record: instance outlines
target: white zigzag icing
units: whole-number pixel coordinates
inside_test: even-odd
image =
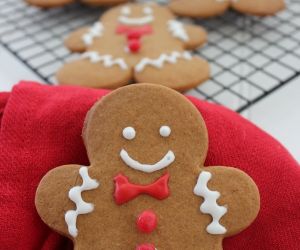
[[[168,23],[168,28],[171,33],[174,37],[179,39],[185,42],[189,40],[188,34],[187,34],[185,29],[183,23],[180,22],[176,20],[169,20]]]
[[[187,60],[191,60],[192,58],[191,54],[188,51],[182,52],[173,51],[170,55],[165,54],[161,54],[157,59],[144,58],[135,66],[135,70],[136,72],[140,72],[143,71],[146,66],[150,65],[157,68],[162,68],[163,66],[166,62],[168,63],[175,64],[179,58],[185,59]]]
[[[95,189],[99,186],[99,183],[95,180],[90,178],[89,174],[88,173],[88,168],[83,166],[79,169],[79,173],[82,179],[82,185],[80,186],[76,186],[70,189],[69,192],[69,197],[76,205],[76,210],[68,210],[65,214],[65,221],[68,227],[69,234],[75,238],[78,234],[78,230],[76,224],[78,215],[90,213],[94,210],[94,206],[92,203],[88,203],[83,200],[81,194],[84,191]]]
[[[100,22],[96,22],[88,31],[88,32],[83,35],[82,38],[83,41],[85,45],[91,45],[93,41],[94,38],[102,36],[103,28],[104,28],[102,23]]]
[[[121,69],[125,70],[129,68],[128,67],[124,59],[120,58],[112,59],[114,58],[110,55],[101,55],[99,52],[95,51],[89,51],[83,54],[82,53],[82,58],[87,58],[93,63],[103,62],[104,66],[107,67],[111,67],[114,65],[118,65]]]
[[[210,180],[212,176],[210,172],[204,171],[199,174],[197,183],[194,189],[194,194],[195,194],[204,198],[204,201],[200,207],[200,211],[205,214],[210,214],[212,217],[213,221],[208,225],[206,229],[208,233],[213,234],[223,234],[227,232],[226,228],[219,223],[219,221],[223,215],[227,213],[227,208],[224,206],[220,206],[217,204],[217,200],[220,196],[220,193],[216,191],[211,191],[207,186],[208,181]]]

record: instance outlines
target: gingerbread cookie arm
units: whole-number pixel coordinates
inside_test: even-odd
[[[103,34],[104,29],[102,23],[100,22],[96,22],[90,27],[83,27],[79,29],[72,32],[65,40],[65,46],[70,50],[73,52],[83,52],[93,43],[95,39],[100,39]]]
[[[83,27],[79,29],[74,31],[67,36],[64,42],[65,45],[70,51],[75,52],[84,52],[86,49],[87,48],[82,39],[82,36],[89,31],[89,27]]]
[[[191,50],[195,49],[200,46],[206,43],[207,41],[207,32],[202,27],[190,24],[185,24],[184,27],[185,29],[189,39],[188,40],[184,42],[185,46],[185,48]]]
[[[37,189],[35,199],[35,203],[38,213],[44,222],[50,227],[56,231],[70,237],[72,230],[75,231],[75,228],[72,229],[72,223],[69,223],[70,229],[68,226],[66,219],[72,220],[72,218],[65,218],[69,211],[69,215],[73,213],[74,218],[75,213],[80,214],[78,211],[79,205],[72,199],[70,195],[77,196],[75,189],[72,195],[71,192],[72,188],[77,187],[74,189],[81,186],[83,182],[82,174],[89,179],[88,172],[88,168],[77,165],[66,165],[54,169],[47,173],[42,179]],[[89,203],[81,204],[89,206]],[[81,191],[90,190],[86,188]],[[78,204],[80,201],[78,198]]]
[[[200,46],[206,42],[207,40],[207,34],[205,30],[201,27],[195,25],[189,24],[185,24],[177,20],[173,19],[168,21],[167,26],[168,24],[168,31],[170,32],[173,37],[179,40],[184,44],[184,48],[189,49],[194,49]]]
[[[200,212],[212,216],[212,221],[206,228],[207,232],[214,235],[224,235],[224,237],[230,236],[238,233],[250,225],[256,217],[258,213],[260,205],[260,198],[258,189],[255,183],[247,174],[240,170],[230,167],[209,167],[201,169],[197,183],[194,189],[194,194],[203,198],[203,201],[200,206]]]

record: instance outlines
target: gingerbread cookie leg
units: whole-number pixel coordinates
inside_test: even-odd
[[[26,0],[29,4],[44,8],[58,7],[61,6],[74,2],[74,0]]]
[[[81,199],[81,193],[90,190],[97,188],[99,184],[89,176],[88,169],[87,167],[76,165],[66,165],[52,170],[42,179],[36,193],[35,204],[38,212],[43,221],[56,231],[65,235],[71,235],[75,237],[77,233],[76,221],[78,216],[89,213],[93,211],[93,206],[91,203],[87,203]]]
[[[127,64],[125,60],[121,58],[114,58],[110,55],[102,55],[95,51],[88,51],[82,55],[82,59],[77,60],[64,65],[58,72],[56,76],[59,83],[63,85],[77,85],[89,87],[100,88],[109,88],[107,89],[116,88],[128,84],[131,78],[132,74],[131,68]]]
[[[227,237],[238,233],[250,225],[256,217],[258,213],[260,205],[259,192],[253,180],[245,173],[237,169],[229,167],[216,167],[206,167],[202,169],[199,175],[197,183],[194,189],[194,194],[203,198],[203,202],[199,203],[200,207],[200,213],[211,215],[211,223],[207,225],[206,230],[209,234],[216,235],[223,235]]]
[[[248,14],[262,16],[275,14],[277,12],[284,9],[285,8],[285,4],[284,0],[250,0],[252,1],[246,0],[240,0],[236,1],[232,1],[232,8],[240,12]]]
[[[178,0],[174,0],[169,4],[169,8],[176,14],[181,15],[179,16],[199,17],[203,17],[205,18],[214,16],[219,15],[225,12],[228,8],[230,4],[231,3],[227,0]]]
[[[162,54],[156,58],[143,58],[135,67],[134,73],[134,77],[137,82],[148,82],[160,84],[174,89],[180,91],[184,91],[191,88],[195,87],[205,80],[209,78],[210,71],[208,63],[204,60],[198,57],[193,57],[189,52],[185,51],[180,52],[174,51],[173,52]]]

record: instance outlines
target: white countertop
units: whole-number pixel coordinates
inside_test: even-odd
[[[295,79],[270,95],[269,97],[263,99],[242,113],[244,117],[245,117],[267,132],[272,135],[284,145],[300,163],[300,76]]]

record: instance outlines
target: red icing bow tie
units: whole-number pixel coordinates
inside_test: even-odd
[[[129,48],[130,52],[135,53],[139,52],[141,45],[141,40],[140,42],[141,37],[145,35],[150,34],[153,32],[152,27],[148,25],[136,27],[132,27],[124,25],[119,25],[117,28],[116,33],[119,34],[124,34],[127,36],[128,50]]]
[[[115,190],[114,197],[117,204],[120,205],[132,200],[141,194],[146,194],[151,196],[157,199],[162,200],[168,197],[169,195],[169,190],[168,185],[169,175],[170,174],[166,173],[156,181],[152,184],[143,186],[144,185],[139,185],[133,184],[129,182],[127,177],[121,174],[117,175],[114,179],[115,185]]]
[[[129,37],[127,38],[139,38],[144,35],[151,34],[152,32],[152,27],[148,25],[142,26],[134,27],[123,25],[119,25],[116,32],[119,34],[125,34]]]

